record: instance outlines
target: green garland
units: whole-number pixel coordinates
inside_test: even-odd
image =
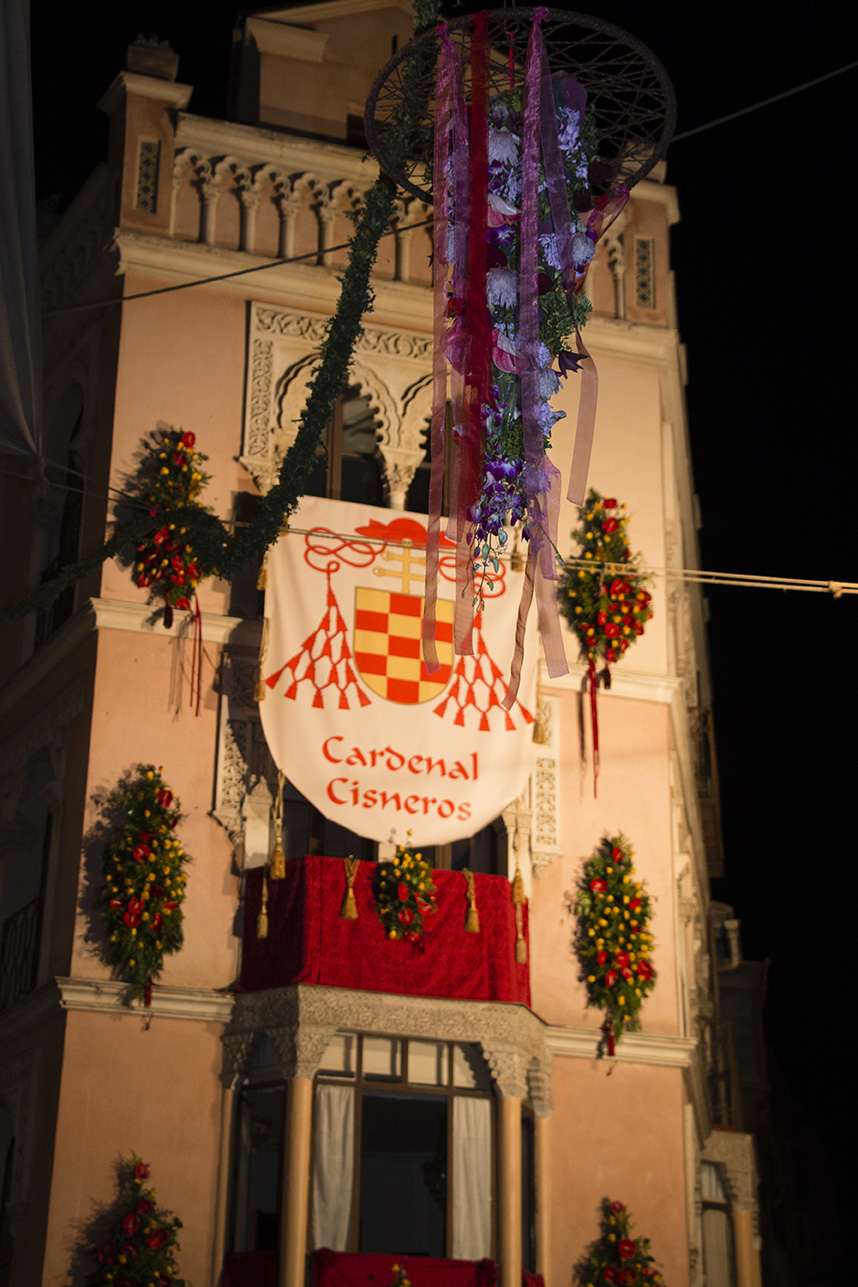
[[[318,364],[308,384],[309,395],[295,440],[284,459],[276,482],[261,500],[259,511],[247,527],[233,534],[220,519],[197,506],[179,506],[172,511],[173,522],[187,528],[202,576],[217,573],[228,578],[270,547],[277,539],[285,520],[298,507],[316,462],[316,453],[343,388],[356,342],[363,332],[362,317],[373,309],[374,297],[370,277],[381,237],[388,229],[397,186],[382,173],[368,190],[357,219],[337,309],[321,345]],[[162,515],[147,515],[115,531],[112,537],[83,560],[66,566],[18,602],[0,610],[0,624],[15,620],[51,603],[61,592],[131,544],[146,543],[162,525]],[[409,154],[420,104],[416,102],[396,119],[398,140],[391,135],[387,150],[395,165]],[[441,7],[437,0],[415,0],[415,30],[418,34],[435,24]],[[406,83],[425,74],[424,60],[414,59],[404,74]]]
[[[174,1276],[176,1271],[175,1254],[182,1249],[177,1237],[183,1223],[173,1213],[157,1206],[155,1189],[142,1187],[150,1175],[148,1166],[132,1153],[131,1159],[121,1159],[118,1169],[120,1191],[114,1204],[99,1222],[100,1243],[92,1249],[99,1266],[87,1278],[87,1287],[185,1287],[185,1280]]]
[[[648,578],[637,569],[638,556],[633,556],[628,543],[626,507],[614,498],[605,498],[590,488],[585,506],[578,509],[581,524],[572,535],[580,548],[577,557],[565,563],[558,588],[560,610],[577,637],[583,658],[594,663],[599,657],[608,665],[618,660],[644,632],[646,622],[652,617],[651,596],[645,588]],[[592,567],[581,566],[592,560]]]
[[[591,1243],[582,1259],[575,1268],[573,1281],[577,1287],[602,1287],[606,1284],[616,1287],[649,1287],[665,1282],[650,1252],[650,1239],[632,1237],[630,1216],[624,1204],[606,1197],[601,1202],[600,1237]]]
[[[656,973],[650,960],[655,940],[650,930],[651,898],[636,876],[631,845],[621,833],[613,837],[605,836],[585,866],[577,894],[569,898],[570,908],[578,917],[574,945],[587,991],[588,1004],[606,1011],[603,1032],[611,1054],[614,1038],[619,1039],[623,1031],[638,1028],[638,1016],[645,998],[655,987]]]
[[[206,569],[202,574],[190,541],[187,524],[179,525],[171,518],[175,508],[207,510],[196,500],[210,476],[199,468],[209,458],[195,449],[195,434],[171,429],[153,445],[138,474],[137,496],[149,509],[150,516],[160,518],[161,524],[150,539],[137,544],[133,575],[136,585],[164,598],[166,616],[171,615],[172,609],[187,610],[191,607],[190,599],[202,575],[217,569]]]
[[[419,852],[414,854],[407,847],[397,846],[394,858],[377,864],[373,880],[373,891],[378,917],[388,939],[403,939],[421,950],[424,945],[424,916],[437,909],[434,901],[435,889],[432,878],[432,869]]]
[[[187,877],[182,868],[190,860],[173,834],[183,815],[161,776],[162,770],[150,765],[137,765],[135,777],[108,797],[107,809],[118,821],[106,840],[103,853],[103,882],[97,891],[96,902],[106,921],[106,938],[102,945],[102,958],[129,987],[133,996],[149,1005],[153,978],[162,970],[164,955],[177,952],[183,944],[183,914],[181,910]]]

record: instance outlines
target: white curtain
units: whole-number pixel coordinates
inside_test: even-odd
[[[491,1256],[492,1174],[492,1099],[456,1095],[453,1100],[453,1153],[452,1172],[454,1205],[451,1253],[454,1259],[476,1260]]]
[[[313,1173],[312,1219],[312,1240],[314,1249],[324,1247],[337,1251],[347,1251],[351,1215],[354,1163],[354,1086],[318,1084],[315,1096],[315,1151]]]

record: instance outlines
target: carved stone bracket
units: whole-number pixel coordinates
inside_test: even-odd
[[[413,997],[312,986],[296,985],[237,996],[231,1022],[224,1036],[223,1083],[230,1086],[248,1070],[255,1038],[264,1033],[272,1042],[284,1077],[312,1077],[332,1036],[337,1031],[383,1033],[395,1036],[479,1044],[500,1093],[534,1100],[535,1111],[544,1115],[550,1108],[551,1057],[547,1050],[544,1024],[524,1007],[493,1003]]]
[[[757,1192],[758,1180],[753,1135],[741,1132],[716,1130],[711,1133],[702,1151],[702,1160],[719,1164],[733,1205],[738,1208],[751,1211],[755,1230],[757,1232],[758,1208]]]

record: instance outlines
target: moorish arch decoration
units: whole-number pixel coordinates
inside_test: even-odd
[[[267,304],[251,303],[248,345],[248,370],[241,461],[263,493],[274,483],[284,456],[296,437],[299,418],[307,399],[307,382],[318,360],[318,351],[325,335],[329,319]],[[431,412],[431,336],[416,331],[380,326],[367,321],[350,365],[350,380],[361,387],[362,394],[368,398],[377,424],[377,436],[383,463],[384,480],[392,508],[404,508],[405,494],[425,453],[428,416]]]

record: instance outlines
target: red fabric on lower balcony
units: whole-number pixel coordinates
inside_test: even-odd
[[[467,910],[466,879],[462,872],[434,871],[437,911],[425,917],[425,951],[414,951],[410,944],[387,939],[377,916],[370,884],[376,864],[360,862],[354,886],[358,920],[345,920],[340,914],[347,883],[342,860],[323,856],[287,860],[285,879],[268,882],[269,937],[258,939],[256,929],[261,896],[262,868],[252,869],[247,876],[241,989],[253,991],[301,983],[410,995],[490,1000],[530,1005],[529,965],[515,963],[515,918],[510,883],[502,876],[478,875],[474,878],[481,932],[465,932]],[[527,910],[524,906],[524,932],[527,937]]]
[[[394,1263],[404,1269],[413,1287],[493,1287],[497,1280],[497,1272],[493,1260],[463,1261],[413,1256],[401,1257],[391,1254],[341,1253],[321,1248],[312,1255],[314,1287],[391,1287],[397,1276],[392,1270]]]

